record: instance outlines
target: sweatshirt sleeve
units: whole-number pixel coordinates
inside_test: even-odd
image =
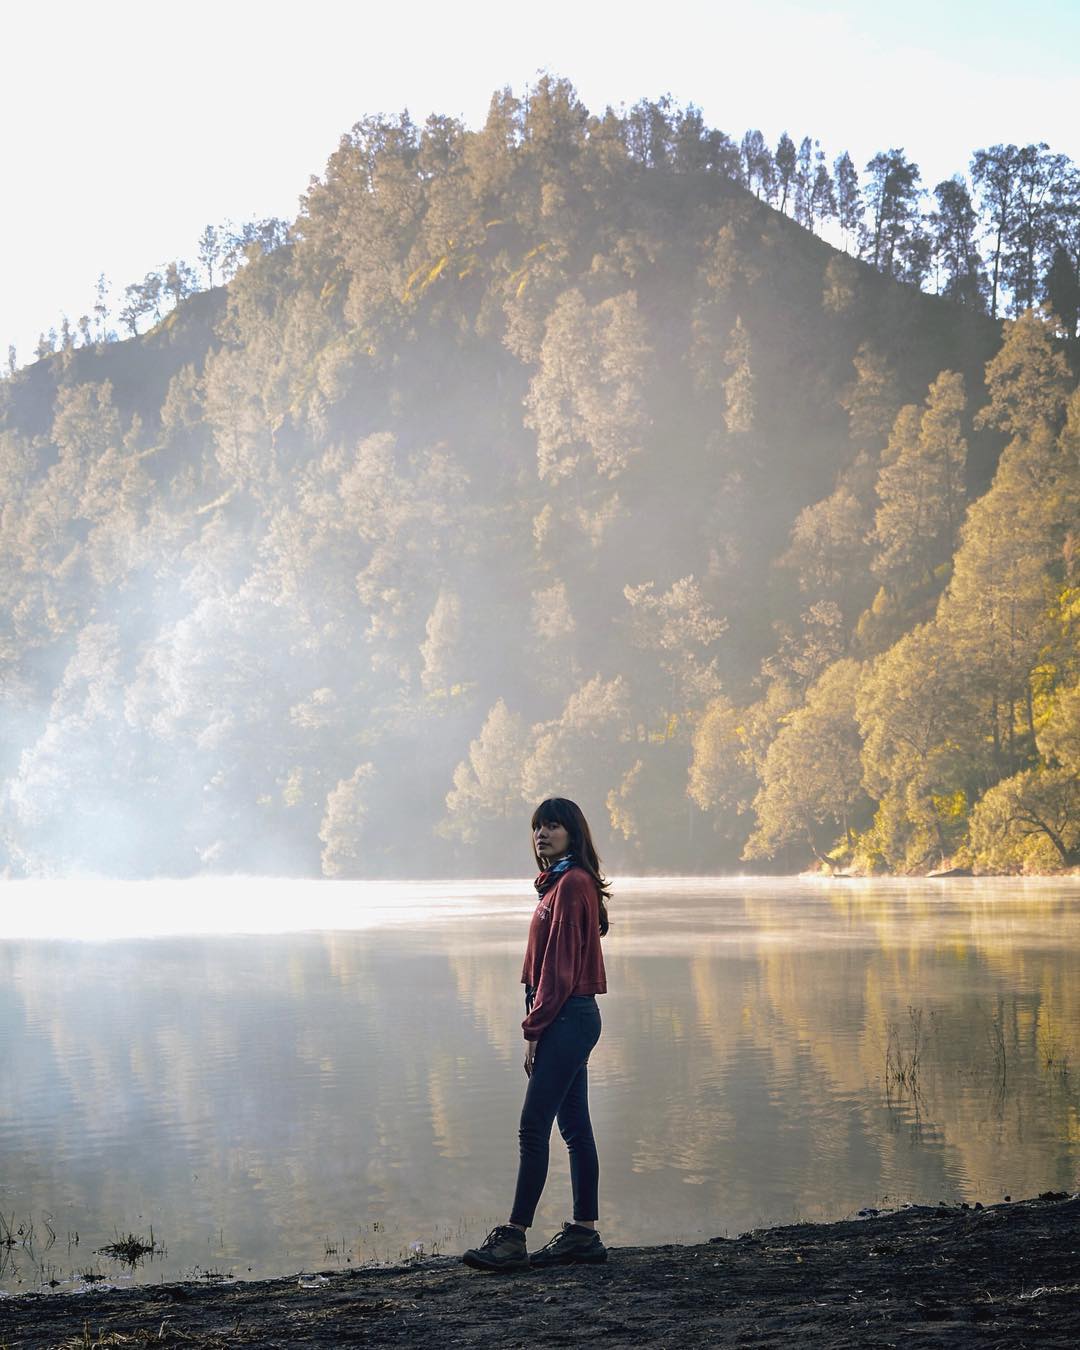
[[[584,936],[583,927],[587,910],[581,890],[582,882],[569,873],[560,883],[552,908],[552,926],[545,949],[532,1009],[522,1023],[525,1040],[535,1041],[555,1019],[578,982],[580,970]]]

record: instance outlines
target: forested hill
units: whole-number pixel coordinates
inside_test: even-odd
[[[1080,497],[1080,404],[1067,326],[1045,308],[1000,325],[979,304],[930,295],[832,246],[761,197],[692,110],[668,121],[663,151],[639,152],[627,117],[589,115],[565,81],[543,78],[524,102],[498,94],[481,132],[447,120],[368,119],[346,135],[282,240],[252,246],[228,284],[187,298],[145,335],[50,354],[0,383],[3,848],[9,873],[186,874],[203,870],[349,875],[485,874],[527,867],[530,806],[550,792],[575,797],[594,821],[609,869],[687,871],[803,866],[817,856],[845,866],[914,871],[950,862],[1041,869],[1080,863],[1080,588],[1075,569]]]

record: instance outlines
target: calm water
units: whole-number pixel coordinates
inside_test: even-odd
[[[0,1287],[12,1289],[97,1271],[112,1280],[156,1280],[209,1272],[245,1278],[400,1257],[415,1243],[457,1253],[505,1218],[515,1178],[517,1117],[524,1088],[518,975],[533,895],[528,882],[437,885],[228,882],[157,885],[7,885],[0,936],[0,1210],[16,1241],[0,1247]],[[589,1070],[601,1164],[601,1228],[610,1243],[692,1240],[768,1223],[844,1216],[866,1205],[1003,1198],[1077,1187],[1080,1155],[1080,884],[1012,881],[886,882],[647,879],[618,884],[605,951],[611,992],[599,1000],[605,1029]],[[129,1275],[94,1250],[117,1236],[152,1228],[168,1252]],[[537,1237],[567,1217],[570,1182],[558,1132]]]

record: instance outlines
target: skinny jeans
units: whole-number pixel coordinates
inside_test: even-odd
[[[528,1083],[519,1126],[520,1163],[510,1222],[529,1228],[547,1178],[551,1129],[556,1118],[569,1153],[574,1221],[598,1219],[598,1158],[589,1114],[587,1060],[601,1033],[601,1019],[595,996],[570,996],[553,1022],[542,1033],[537,1043],[533,1070]]]

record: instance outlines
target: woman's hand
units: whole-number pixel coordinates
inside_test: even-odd
[[[524,1068],[527,1076],[531,1077],[534,1065],[536,1050],[536,1041],[526,1041],[526,1054],[524,1064]]]

